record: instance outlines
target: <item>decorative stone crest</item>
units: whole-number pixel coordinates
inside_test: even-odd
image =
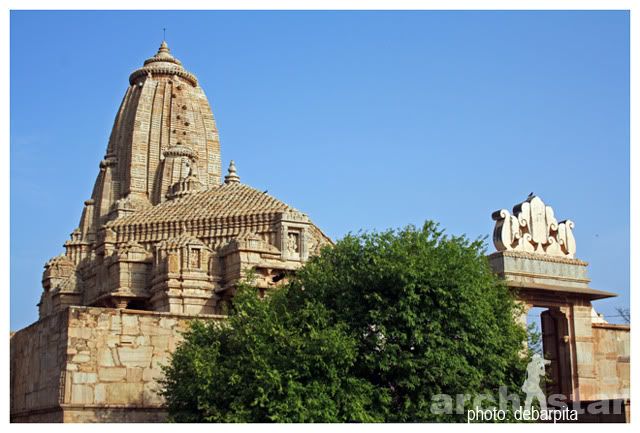
[[[492,217],[496,222],[493,235],[494,245],[498,251],[517,251],[575,258],[576,244],[572,230],[575,224],[570,220],[565,220],[558,223],[554,215],[553,209],[545,204],[539,197],[531,195],[523,202],[513,207],[513,215],[504,209],[493,212]]]

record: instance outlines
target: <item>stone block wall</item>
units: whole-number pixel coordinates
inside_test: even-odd
[[[90,307],[71,307],[66,310],[47,317],[16,333],[11,340],[11,420],[18,422],[38,421],[63,422],[155,422],[164,420],[163,400],[159,395],[158,381],[162,376],[161,366],[166,365],[194,316],[167,313]],[[221,320],[224,316],[198,316],[207,320]],[[46,373],[46,377],[39,377],[40,372]]]
[[[67,343],[67,329],[65,325],[68,321],[67,309],[57,314],[48,316],[12,335],[10,342],[10,386],[11,392],[10,405],[11,419],[21,420],[28,412],[29,419],[38,422],[43,421],[62,422],[62,413],[59,406],[60,394],[64,380]]]
[[[604,398],[611,399],[630,399],[630,327],[625,325],[616,325],[604,323],[593,323],[594,345],[594,361],[597,379],[596,399]]]

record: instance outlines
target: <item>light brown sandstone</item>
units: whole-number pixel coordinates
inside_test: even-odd
[[[158,421],[164,418],[163,403],[158,382],[163,376],[162,367],[169,364],[171,352],[192,318],[187,315],[176,315],[169,313],[72,306],[62,311],[50,315],[13,336],[11,342],[11,375],[12,387],[11,412],[13,421],[63,420],[68,421]],[[119,332],[98,324],[111,323],[116,316],[121,324],[146,323],[144,327],[121,326]],[[44,371],[36,367],[45,352],[55,354]],[[112,348],[102,344],[89,347],[91,341],[111,341]],[[225,316],[199,316],[207,320],[222,320]],[[87,347],[75,355],[72,347]],[[136,334],[129,334],[133,329],[137,329]],[[81,328],[90,332],[78,332]],[[29,374],[32,368],[35,374]]]

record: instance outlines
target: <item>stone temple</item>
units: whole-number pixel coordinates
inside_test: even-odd
[[[40,321],[12,337],[13,363],[12,412],[17,420],[81,421],[98,419],[148,421],[157,416],[158,398],[150,387],[189,317],[217,317],[248,270],[255,272],[255,284],[263,292],[286,280],[287,275],[332,241],[301,212],[271,196],[242,183],[233,161],[222,179],[219,136],[209,102],[197,79],[172,54],[164,41],[157,53],[131,74],[125,94],[117,113],[104,158],[100,163],[91,198],[85,201],[79,225],[65,244],[65,253],[46,262],[42,279],[43,291],[39,305]],[[137,333],[134,338],[113,335],[127,329]],[[87,359],[97,367],[92,372],[82,360]],[[88,337],[86,343],[78,343],[80,335]],[[125,411],[133,405],[147,409]],[[128,317],[126,310],[138,312]],[[165,312],[161,314],[141,314],[145,312]],[[95,334],[104,327],[105,335]],[[42,337],[35,341],[31,332]]]
[[[241,182],[233,160],[223,178],[218,133],[210,105],[196,77],[186,70],[163,41],[157,53],[129,76],[128,87],[116,116],[104,159],[100,163],[91,198],[85,201],[79,224],[65,244],[65,252],[45,263],[38,321],[11,335],[10,415],[12,422],[161,422],[167,417],[158,389],[163,370],[192,319],[221,320],[238,284],[251,270],[262,293],[276,287],[331,240],[300,211]],[[605,401],[607,408],[622,408],[617,414],[585,415],[584,420],[619,421],[629,420],[629,326],[609,324],[594,311],[591,302],[616,295],[589,287],[586,262],[577,259],[572,220],[557,221],[552,208],[533,195],[509,211],[503,209],[493,213],[495,252],[488,256],[490,267],[516,291],[525,309],[544,308],[541,319],[545,357],[549,358],[547,394],[563,394],[569,402]]]
[[[195,76],[183,68],[181,62],[171,55],[167,44],[163,42],[158,52],[129,76],[129,84],[115,120],[104,159],[100,163],[91,198],[85,201],[79,225],[65,244],[66,253],[47,262],[43,278],[44,291],[39,305],[41,318],[71,305],[112,307],[191,314],[216,313],[224,301],[228,300],[245,269],[253,268],[259,276],[259,287],[267,290],[281,280],[329,240],[304,214],[276,199],[241,182],[232,160],[226,176],[221,180],[221,160],[218,133],[209,103]]]

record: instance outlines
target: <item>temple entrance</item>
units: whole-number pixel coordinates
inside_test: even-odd
[[[540,350],[545,359],[551,362],[546,367],[547,382],[544,387],[547,396],[555,394],[560,394],[564,396],[563,400],[571,399],[573,390],[572,381],[570,335],[569,321],[565,313],[556,305],[548,308],[536,306],[530,309],[528,315],[528,323],[535,323],[541,337],[541,345]]]
[[[570,342],[568,323],[567,317],[557,308],[552,308],[545,311],[541,314],[541,326],[543,350],[544,356],[550,363],[547,368],[547,376],[549,380],[546,387],[547,395],[557,394],[561,394],[569,398],[572,391],[571,368],[569,342]]]

